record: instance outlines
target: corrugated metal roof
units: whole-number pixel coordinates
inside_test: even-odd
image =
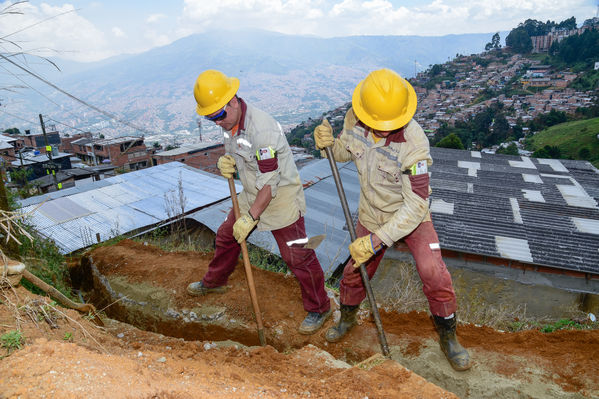
[[[192,144],[186,144],[179,147],[171,150],[161,151],[154,154],[156,156],[174,156],[184,154],[191,152],[200,151],[206,149],[210,149],[214,147],[220,147],[224,145],[220,143],[208,142]]]
[[[586,161],[525,158],[525,157],[479,153],[475,155],[468,151],[437,148],[432,148],[431,152],[434,162],[431,171],[432,202],[433,220],[443,248],[464,252],[499,257],[562,269],[599,274],[599,171]],[[469,173],[472,169],[460,167],[469,163],[479,163],[476,175]]]
[[[431,168],[431,208],[434,222],[442,247],[461,252],[498,257],[561,269],[599,274],[599,171],[588,162],[582,161],[538,159],[440,148],[430,148],[434,162]],[[307,203],[306,226],[308,236],[326,233],[327,237],[318,248],[316,252],[327,277],[333,273],[337,266],[348,258],[349,234],[345,228],[345,220],[327,159],[318,160],[304,166],[300,171]],[[359,196],[359,185],[357,172],[353,163],[338,164],[350,209],[357,212]],[[219,204],[202,210],[190,216],[216,231],[230,208],[230,202],[224,201]],[[278,254],[276,243],[269,233],[253,233],[248,241]]]
[[[180,180],[185,200],[185,212],[196,209],[223,199],[229,196],[228,182],[224,179],[177,162],[173,162],[117,176],[82,186],[46,194],[21,201],[21,210],[25,213],[30,212],[29,220],[41,234],[54,240],[62,252],[67,253],[89,246],[97,241],[96,234],[100,234],[101,241],[141,228],[161,222],[180,212],[178,187]],[[166,203],[175,204],[175,209],[167,209],[174,207]]]

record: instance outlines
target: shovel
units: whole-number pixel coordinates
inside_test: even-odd
[[[259,340],[261,345],[265,346],[266,344],[263,327],[262,317],[257,299],[257,297],[248,251],[246,241],[242,240],[240,244],[241,246],[245,272],[251,300],[256,319]],[[231,176],[228,180],[233,207],[235,218],[236,220],[240,218],[240,212],[237,197],[235,185],[233,178]]]
[[[326,237],[326,234],[322,234],[308,238],[298,239],[287,243],[288,246],[293,247],[299,248],[310,249],[315,250],[321,243]]]
[[[378,333],[378,337],[382,352],[385,357],[389,357],[390,354],[376,302],[365,266],[362,263],[359,267],[362,280],[367,293],[368,298],[375,323]],[[352,242],[357,239],[355,229],[350,212],[337,166],[333,154],[331,147],[326,147],[325,149],[327,157],[329,161],[331,169],[341,203]]]

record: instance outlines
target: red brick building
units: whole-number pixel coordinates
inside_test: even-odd
[[[83,136],[74,140],[69,143],[72,153],[85,162],[91,165],[111,164],[117,168],[122,168],[126,170],[137,170],[143,168],[149,167],[151,159],[143,138],[127,136],[107,139],[94,139]]]
[[[15,146],[18,139],[9,135],[2,134],[4,135],[0,135],[0,156],[6,161],[11,161],[16,159],[16,155]]]
[[[19,149],[24,147],[28,147],[39,150],[45,150],[45,146],[49,145],[57,147],[60,146],[61,138],[58,131],[54,127],[53,125],[46,125],[50,128],[46,132],[46,138],[42,133],[36,134],[31,134],[29,130],[26,130],[24,134],[17,136],[17,142],[15,148]]]
[[[87,139],[90,141],[93,139],[91,132],[86,132],[84,133],[80,133],[73,135],[69,137],[62,137],[61,143],[59,149],[64,152],[71,153],[75,154],[75,151],[72,143],[82,138]]]
[[[159,165],[174,161],[178,161],[192,167],[200,169],[211,173],[220,174],[216,165],[219,157],[225,154],[224,145],[220,143],[202,143],[194,144],[184,145],[176,149],[154,153],[153,157],[153,165]]]

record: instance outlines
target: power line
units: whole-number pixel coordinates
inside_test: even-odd
[[[111,113],[103,110],[80,99],[62,89],[40,76],[32,72],[18,64],[14,62],[2,54],[0,54],[0,58],[5,60],[22,70],[38,79],[57,90],[64,94],[70,98],[106,116],[111,119],[116,121],[133,129],[153,136],[154,133],[141,127],[139,127],[123,119],[122,119]]]
[[[86,131],[69,125],[49,117],[50,116],[45,115],[45,118],[59,124],[75,130],[85,133],[89,133],[89,131]]]
[[[28,87],[57,106],[60,107],[60,105],[30,85],[16,74],[6,68],[2,65],[0,65],[0,67],[7,71],[7,72],[20,81]]]
[[[62,106],[61,105],[57,103],[43,93],[39,91],[11,71],[4,67],[5,66],[0,65],[2,68],[26,85],[28,87],[55,105],[60,108]],[[64,125],[72,129],[79,130],[83,132],[85,132],[85,131],[65,124],[57,121],[54,122],[56,122]],[[65,110],[66,112],[75,118],[79,117],[72,112],[68,110]],[[52,119],[47,116],[45,116],[49,119]]]

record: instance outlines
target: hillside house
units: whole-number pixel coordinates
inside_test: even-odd
[[[81,133],[75,134],[69,137],[62,137],[61,142],[59,149],[64,152],[71,153],[75,153],[73,146],[73,142],[77,141],[82,138],[90,140],[89,143],[93,138],[91,132]],[[85,149],[78,148],[82,151]],[[82,143],[84,142],[79,142]]]
[[[21,152],[18,158],[10,163],[10,169],[28,169],[32,171],[32,175],[28,176],[28,180],[33,180],[51,174],[52,170],[56,171],[60,170],[71,169],[70,154],[58,152],[56,149],[52,155],[52,161],[47,152],[35,150],[31,152]]]
[[[16,136],[17,140],[15,148],[19,149],[22,148],[27,147],[39,150],[44,149],[46,145],[56,146],[56,147],[60,146],[61,140],[59,133],[53,125],[45,125],[48,129],[45,136],[41,133],[37,134],[31,134],[30,130],[26,130],[24,134]]]
[[[127,136],[107,139],[92,139],[85,136],[69,142],[74,155],[81,159],[86,163],[91,165],[110,164],[118,168],[122,168],[127,171],[141,169],[150,166],[150,156],[143,138]]]

